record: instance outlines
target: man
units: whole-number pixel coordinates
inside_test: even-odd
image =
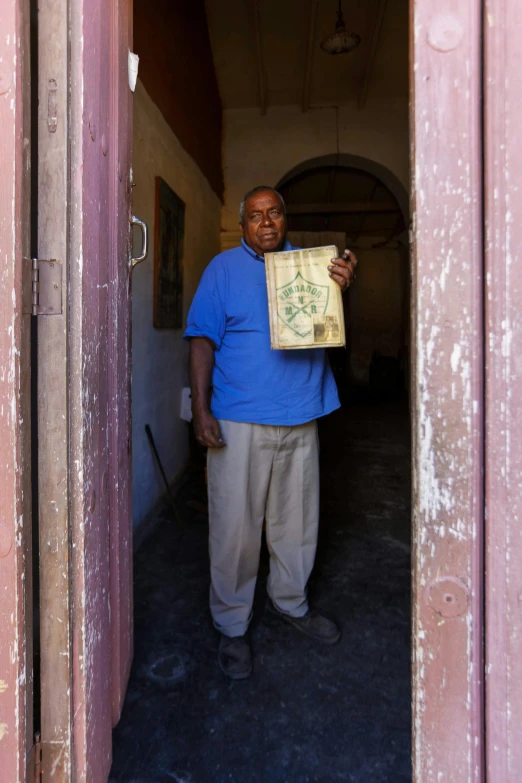
[[[287,227],[284,202],[278,191],[262,185],[248,192],[240,205],[240,223],[243,235],[241,246],[215,256],[204,272],[189,313],[185,337],[190,339],[190,377],[195,434],[199,444],[208,448],[208,476],[211,578],[210,607],[215,627],[221,633],[218,660],[223,673],[234,680],[249,677],[253,665],[247,631],[251,616],[264,521],[270,558],[270,573],[268,583],[269,609],[307,635],[331,645],[341,636],[335,623],[308,607],[307,584],[315,560],[319,510],[319,475],[316,419],[340,407],[337,391],[324,349],[271,351],[264,253],[292,248],[286,239]],[[344,291],[352,282],[357,259],[347,250],[348,260],[333,258],[328,272]]]

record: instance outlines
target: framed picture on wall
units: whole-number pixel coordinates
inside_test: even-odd
[[[184,232],[185,204],[161,177],[156,177],[155,241],[154,258],[154,297],[153,320],[154,327],[160,329],[177,329],[183,327],[183,268],[182,264]]]

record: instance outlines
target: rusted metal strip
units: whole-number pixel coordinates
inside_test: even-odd
[[[522,51],[520,45],[522,30],[522,7],[517,0],[487,0],[485,6],[485,182],[487,313],[486,328],[486,639],[486,741],[488,783],[518,783],[522,778],[522,620],[521,609],[522,587],[522,371],[522,197],[519,180],[522,167],[522,150],[519,137],[522,124]]]
[[[415,0],[411,7],[412,160],[412,203],[414,247],[412,291],[413,364],[412,368],[413,442],[414,576],[413,580],[414,772],[415,783],[476,783],[483,780],[483,672],[482,647],[483,611],[483,497],[482,478],[483,446],[483,295],[481,127],[481,2],[477,0],[442,0],[436,4],[428,0]]]
[[[25,295],[31,288],[31,269],[21,259],[30,255],[30,139],[29,4],[20,0],[0,0],[0,273],[0,652],[0,779],[15,783],[24,781],[33,738],[32,720],[33,716],[31,506],[30,375],[30,316],[22,314]]]

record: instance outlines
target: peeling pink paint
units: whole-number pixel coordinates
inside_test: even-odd
[[[131,113],[131,96],[128,83],[127,61],[130,45],[132,5],[124,0],[116,0],[107,12],[101,0],[86,5],[85,1],[74,4],[72,15],[71,170],[78,173],[71,210],[70,319],[70,361],[71,481],[72,576],[75,629],[73,640],[74,778],[81,783],[105,783],[109,773],[112,753],[112,726],[119,718],[132,659],[132,561],[129,440],[130,430],[130,293],[129,280]],[[103,15],[105,22],[101,28],[98,21]]]
[[[412,5],[412,83],[413,231],[414,239],[412,324],[415,344],[413,375],[414,401],[413,463],[414,551],[413,667],[414,683],[414,780],[418,783],[479,783],[483,778],[482,750],[483,741],[481,636],[482,566],[481,560],[482,510],[481,474],[482,464],[482,379],[481,220],[480,33],[481,3],[475,0],[458,3],[448,0],[435,4],[416,0]],[[455,90],[455,84],[469,84],[469,91]]]

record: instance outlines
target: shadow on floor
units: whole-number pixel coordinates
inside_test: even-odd
[[[248,681],[228,682],[218,669],[216,657],[218,637],[211,625],[207,610],[208,584],[207,524],[204,518],[185,508],[183,530],[176,526],[166,508],[156,531],[137,553],[135,563],[135,658],[122,718],[114,733],[114,760],[110,780],[128,783],[222,783],[292,783],[346,781],[357,783],[406,783],[411,781],[410,746],[410,578],[409,433],[407,411],[398,405],[360,406],[334,414],[321,423],[322,505],[320,544],[310,587],[311,601],[339,620],[344,635],[336,647],[321,647],[264,610],[267,561],[265,552],[260,572],[252,632],[255,674]],[[180,492],[180,506],[204,488],[189,484]]]

